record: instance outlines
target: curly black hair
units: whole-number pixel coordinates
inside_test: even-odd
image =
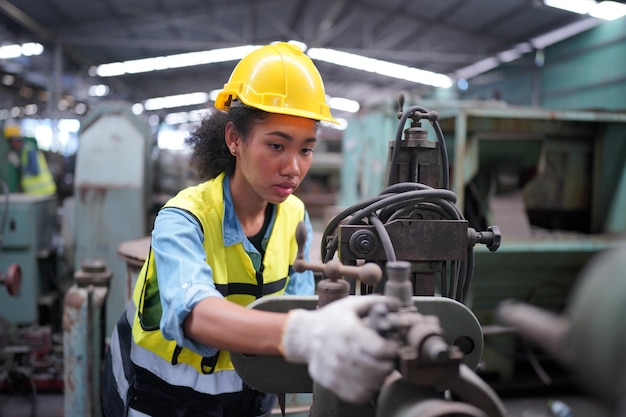
[[[233,174],[235,167],[235,158],[230,152],[225,141],[225,128],[228,122],[233,122],[235,129],[241,134],[242,140],[246,141],[250,134],[254,124],[267,118],[270,114],[258,109],[241,105],[231,107],[228,112],[216,111],[209,112],[198,126],[184,142],[192,147],[190,163],[195,170],[200,180],[204,181],[217,177],[220,173]]]

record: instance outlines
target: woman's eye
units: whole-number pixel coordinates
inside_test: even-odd
[[[303,148],[301,152],[306,155],[309,154],[313,153],[313,148]]]
[[[282,145],[278,144],[271,144],[269,145],[272,149],[277,150],[278,150],[282,149]]]

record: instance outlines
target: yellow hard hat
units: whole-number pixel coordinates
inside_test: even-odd
[[[14,138],[16,137],[21,138],[21,129],[16,125],[6,125],[4,128],[4,135],[6,139]]]
[[[224,88],[218,93],[215,103],[215,107],[220,110],[227,111],[233,100],[237,99],[246,105],[268,112],[302,117],[316,120],[327,121],[338,124],[331,114],[329,106],[326,102],[325,90],[320,74],[310,58],[297,46],[283,42],[264,46],[255,50],[246,56],[237,64]]]

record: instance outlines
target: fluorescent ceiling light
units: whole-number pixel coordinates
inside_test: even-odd
[[[587,14],[596,4],[596,0],[544,0],[544,4],[548,6],[561,9],[580,14]]]
[[[456,72],[457,78],[462,79],[468,79],[497,67],[500,63],[496,57],[490,57],[477,62],[461,69]]]
[[[153,71],[237,60],[239,60],[261,46],[253,45],[245,45],[236,47],[218,49],[196,52],[102,64],[90,70],[90,74],[102,77],[109,77]],[[306,53],[312,58],[360,70],[377,73],[382,75],[437,87],[449,88],[454,83],[448,76],[407,66],[330,49],[312,48]],[[289,42],[298,45],[301,49],[306,50],[307,46],[302,43],[291,41]]]
[[[0,46],[0,59],[6,59],[17,58],[21,56],[34,56],[43,54],[44,48],[42,44],[36,43],[32,43],[16,44],[12,44],[8,45]]]
[[[557,8],[580,14],[587,14],[593,17],[605,20],[614,20],[623,16],[626,15],[626,5],[615,1],[608,1],[608,0],[597,2],[594,0],[544,0],[544,4],[548,6]]]
[[[336,130],[340,130],[342,131],[347,129],[349,123],[348,123],[347,119],[343,118],[336,118],[336,121],[340,124],[330,123],[332,122],[320,121],[321,125],[327,128]]]
[[[110,90],[110,89],[107,85],[101,84],[97,84],[99,85],[93,85],[88,88],[88,95],[94,97],[103,97],[109,94]]]
[[[164,120],[166,124],[173,125],[186,123],[193,122],[199,122],[202,120],[209,110],[205,109],[203,110],[194,110],[187,112],[182,112],[170,113],[165,116]]]
[[[195,105],[206,103],[209,98],[209,94],[204,92],[193,93],[176,95],[153,98],[145,100],[143,105],[146,110],[155,110]]]
[[[447,75],[436,73],[407,66],[344,52],[331,49],[319,48],[311,48],[306,52],[311,58],[351,68],[379,74],[386,76],[437,87],[447,88],[452,86],[453,82]]]
[[[305,51],[308,49],[308,45],[300,41],[294,40],[289,40],[287,43],[294,45],[298,47],[303,51]]]
[[[211,90],[209,93],[209,100],[214,102],[215,101],[216,101],[218,95],[221,90],[222,89],[214,89],[216,90]]]
[[[614,20],[623,17],[626,13],[626,5],[624,4],[613,1],[602,1],[589,11],[589,15],[598,18],[606,20]]]
[[[162,70],[230,61],[239,60],[260,46],[250,45],[242,46],[187,53],[118,62],[103,64],[96,67],[96,74],[101,77],[108,77],[145,72]]]
[[[328,104],[332,109],[354,113],[358,112],[360,108],[360,104],[357,101],[345,98],[337,97],[327,97]]]

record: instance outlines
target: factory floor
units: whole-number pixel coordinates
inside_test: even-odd
[[[557,395],[542,397],[543,396],[526,397],[504,398],[503,401],[509,417],[554,417],[547,409],[548,400],[561,400],[570,407],[573,417],[610,417],[609,411],[594,400],[580,395]],[[59,393],[43,393],[37,395],[35,404],[36,408],[33,413],[32,396],[9,396],[0,394],[0,417],[84,417],[64,415],[63,400],[63,395]],[[280,415],[280,411],[276,409],[272,415]],[[300,409],[298,415],[307,416]]]

